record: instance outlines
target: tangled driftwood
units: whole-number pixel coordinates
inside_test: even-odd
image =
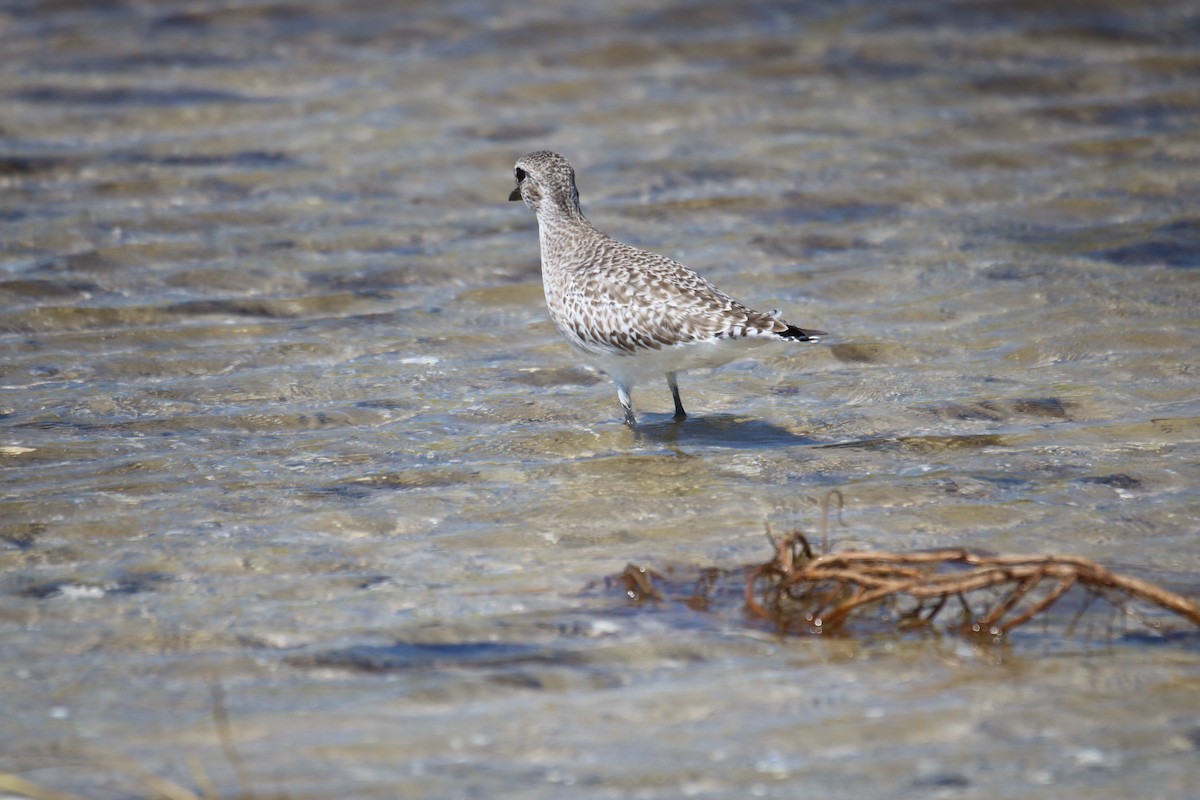
[[[748,570],[745,581],[746,609],[782,630],[830,633],[841,631],[852,620],[869,616],[907,630],[955,620],[945,627],[967,634],[1004,635],[1049,610],[1075,585],[1084,588],[1092,599],[1099,597],[1132,615],[1128,601],[1137,600],[1152,604],[1200,625],[1200,604],[1145,581],[1116,573],[1090,559],[1070,556],[1001,556],[980,554],[957,548],[908,553],[851,551],[815,555],[804,535],[797,530],[775,543],[775,556],[768,562]]]
[[[746,612],[780,632],[826,634],[845,632],[851,624],[875,630],[947,630],[966,635],[1001,637],[1036,618],[1042,618],[1075,587],[1083,600],[1067,629],[1068,635],[1093,601],[1098,599],[1152,630],[1167,632],[1162,622],[1137,613],[1157,606],[1200,627],[1200,604],[1147,581],[1111,571],[1091,559],[1065,555],[991,555],[955,548],[914,552],[864,551],[828,552],[828,525],[831,514],[840,524],[841,494],[835,490],[822,499],[820,529],[823,553],[817,556],[803,533],[797,530],[778,540],[766,529],[774,551],[769,562],[735,569],[704,568],[681,577],[675,569],[664,573],[632,565],[607,582],[620,584],[628,598],[638,602],[680,599],[692,609],[708,611],[742,599]]]

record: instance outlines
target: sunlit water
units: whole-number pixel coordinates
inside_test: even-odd
[[[0,13],[0,470],[0,768],[85,795],[130,786],[111,754],[196,788],[195,762],[227,797],[239,786],[214,732],[210,686],[220,685],[252,792],[261,797],[1193,797],[1200,780],[1200,661],[1195,640],[1067,643],[1034,633],[992,651],[950,641],[776,639],[726,614],[632,607],[591,585],[629,563],[737,566],[770,556],[763,529],[815,528],[819,497],[838,488],[847,502],[838,542],[889,550],[945,546],[1082,555],[1195,595],[1200,511],[1200,14],[1191,3],[1104,2],[1063,10],[1008,3],[288,3],[61,3],[8,2]],[[691,420],[675,426],[666,384],[639,390],[640,429],[626,429],[611,382],[578,364],[546,319],[532,214],[507,198],[515,158],[540,147],[560,150],[576,163],[585,212],[603,231],[684,261],[745,302],[831,333],[829,339],[681,380]]]

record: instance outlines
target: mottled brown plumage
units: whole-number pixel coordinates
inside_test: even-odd
[[[677,261],[618,242],[595,228],[581,213],[573,168],[563,156],[547,151],[538,151],[523,156],[515,165],[516,186],[509,200],[523,200],[538,220],[544,290],[551,319],[570,344],[615,381],[628,425],[635,423],[630,392],[634,384],[652,376],[666,376],[674,399],[676,420],[685,419],[675,373],[689,369],[718,366],[745,355],[753,346],[781,340],[814,341],[825,332],[795,327],[780,319],[778,312],[764,313],[747,308]]]

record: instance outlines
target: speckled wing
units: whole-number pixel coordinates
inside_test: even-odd
[[[582,349],[598,352],[632,352],[704,340],[731,339],[788,331],[789,326],[777,317],[748,309],[678,262],[607,238],[571,271],[572,279],[563,289],[560,329]]]

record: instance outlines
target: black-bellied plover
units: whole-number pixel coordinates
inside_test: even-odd
[[[685,266],[663,256],[641,250],[615,240],[595,228],[581,212],[573,167],[561,154],[539,150],[519,158],[514,169],[517,185],[508,199],[522,200],[537,215],[545,296],[552,321],[569,343],[593,365],[614,379],[627,424],[635,425],[631,394],[633,386],[649,378],[665,376],[673,396],[676,421],[686,419],[678,388],[677,373],[691,369],[715,367],[744,356],[757,346],[774,341],[816,341],[825,332],[797,327],[782,320],[778,311],[759,312],[742,305]]]

